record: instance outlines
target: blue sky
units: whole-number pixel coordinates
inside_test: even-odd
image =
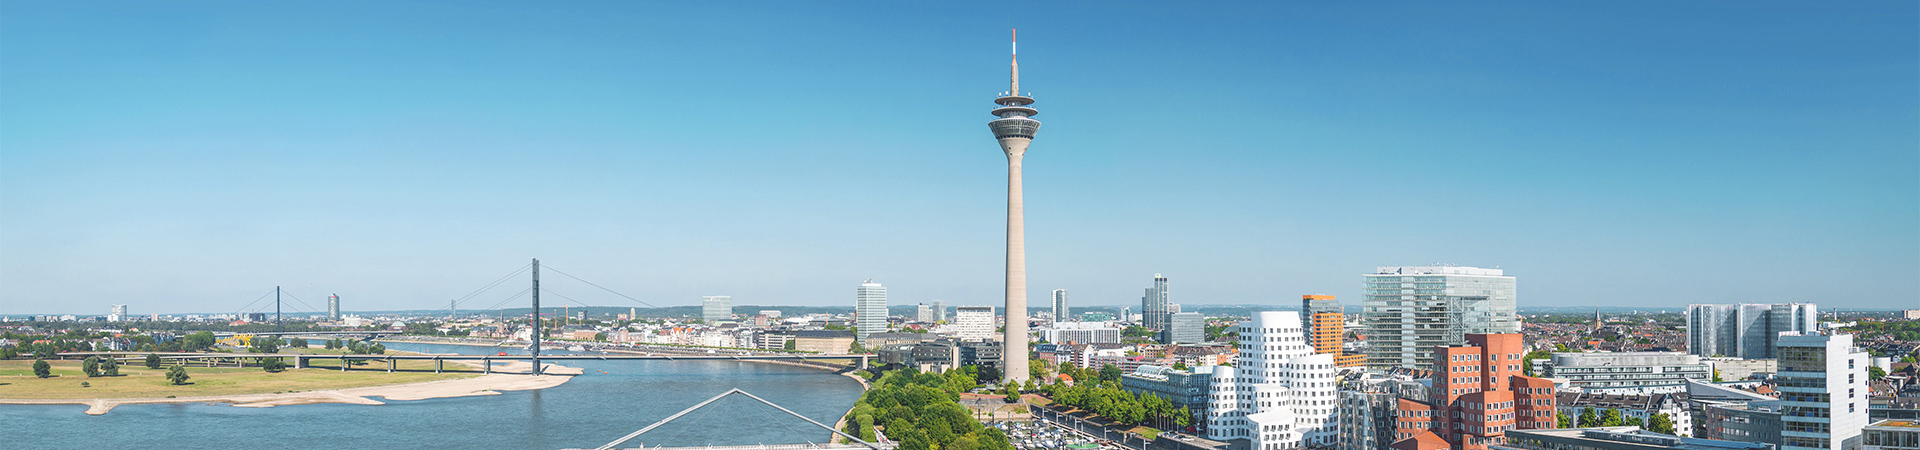
[[[866,278],[887,284],[894,302],[1000,303],[1005,163],[985,126],[995,93],[1006,90],[1007,28],[1021,29],[1024,79],[1045,124],[1025,162],[1030,297],[1067,287],[1077,304],[1135,304],[1155,272],[1171,277],[1174,302],[1292,304],[1309,292],[1359,302],[1360,276],[1377,266],[1443,263],[1503,268],[1519,279],[1520,305],[1639,306],[1800,300],[1843,309],[1920,306],[1920,6],[1913,2],[1644,2],[1333,5],[1262,2],[1172,6],[1158,2],[900,4],[896,2],[473,2],[5,2],[0,13],[0,313],[105,313],[109,304],[130,303],[135,313],[235,310],[278,284],[311,304],[339,292],[348,310],[440,307],[538,257],[551,266],[658,305],[695,305],[700,295],[732,294],[737,305],[845,305]],[[588,304],[621,306],[635,303],[559,278],[547,287]],[[462,307],[488,307],[517,289],[485,294]]]

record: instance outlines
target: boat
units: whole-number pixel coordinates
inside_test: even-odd
[[[573,345],[566,348],[566,350],[571,351],[586,351],[585,347],[578,345]]]

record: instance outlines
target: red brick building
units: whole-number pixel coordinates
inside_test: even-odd
[[[1523,375],[1522,359],[1526,353],[1519,334],[1467,334],[1468,345],[1441,348],[1436,350],[1429,403],[1399,399],[1395,449],[1410,450],[1485,450],[1491,445],[1504,444],[1506,430],[1552,428],[1556,426],[1556,395],[1551,381]]]

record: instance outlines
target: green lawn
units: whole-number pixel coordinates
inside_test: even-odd
[[[148,369],[139,361],[121,365],[119,377],[87,377],[80,369],[80,361],[51,361],[53,378],[36,378],[32,372],[32,360],[0,360],[0,399],[149,398],[147,397],[226,395],[311,391],[421,382],[478,376],[478,371],[432,373],[432,362],[403,362],[399,368],[405,371],[386,373],[384,363],[378,362],[357,366],[351,371],[339,371],[336,359],[331,369],[318,368],[268,373],[258,367],[187,367],[189,385],[171,385],[165,377],[166,369]],[[471,369],[450,362],[448,368]],[[80,382],[87,382],[91,387],[81,387]]]

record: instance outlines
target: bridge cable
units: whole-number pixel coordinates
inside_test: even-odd
[[[495,310],[502,306],[508,302],[518,298],[528,293],[533,288],[528,287],[516,294],[500,301],[488,308],[482,309],[482,311],[489,310]]]
[[[258,298],[251,302],[235,310],[236,314],[246,312],[248,307],[252,306],[254,304],[259,302],[272,295],[273,295],[274,291],[269,291],[264,294]]]
[[[531,267],[531,262],[524,265],[512,272],[456,300],[454,304],[456,306],[460,303],[471,299],[485,292],[526,271]]]
[[[619,292],[580,278],[559,270],[551,268],[551,266],[544,266],[552,271],[608,292],[627,299],[655,309],[665,309],[658,306]]]
[[[290,293],[282,292],[285,296],[293,299],[301,305],[306,307],[306,312],[311,313],[317,314],[320,312],[317,310],[312,308],[311,305],[305,304],[304,301]]]

